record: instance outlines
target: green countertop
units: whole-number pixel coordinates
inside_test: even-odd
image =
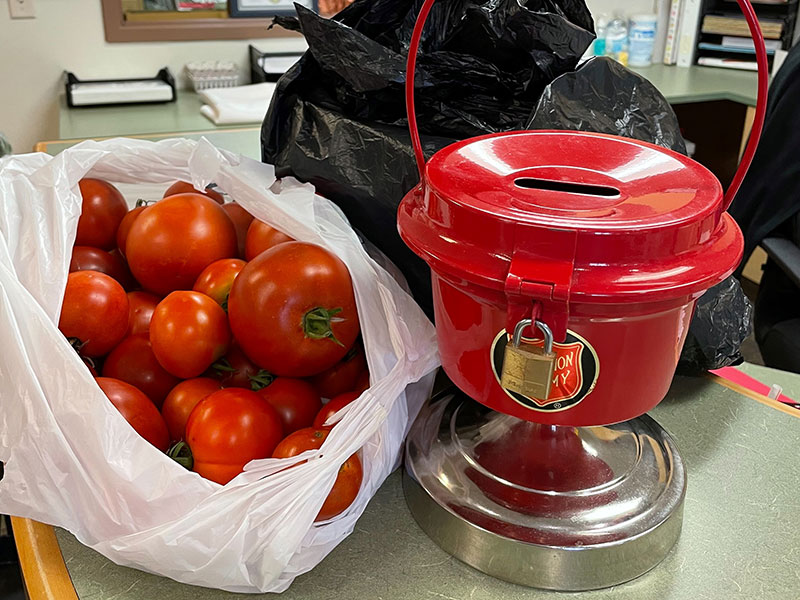
[[[757,74],[753,72],[701,66],[685,67],[669,66],[657,64],[649,67],[631,69],[646,78],[657,87],[670,103],[675,104],[721,100],[727,100],[755,107],[757,96]]]
[[[203,137],[207,138],[211,143],[220,148],[234,152],[259,160],[261,156],[260,143],[260,127],[252,128],[228,129],[191,133],[185,133],[178,136],[166,134],[138,136],[154,141],[178,137],[197,140]],[[64,150],[77,144],[80,140],[66,140],[62,141],[46,142],[45,152],[55,155]]]
[[[800,596],[800,528],[796,527],[800,465],[796,453],[800,420],[745,397],[705,379],[676,378],[668,397],[650,414],[673,435],[687,467],[688,485],[682,535],[673,551],[656,569],[632,582],[611,589],[566,595],[576,600],[745,600],[788,600]],[[298,578],[282,597],[288,600],[357,599],[410,600],[548,600],[565,595],[520,587],[490,578],[450,557],[425,536],[412,519],[402,495],[399,472],[389,477],[357,524],[355,531],[313,571]],[[275,597],[237,595],[188,586],[114,564],[79,543],[69,533],[59,530],[57,535],[71,577],[81,600],[192,600]],[[788,391],[800,390],[800,376],[755,368]]]
[[[792,373],[754,364],[745,363],[736,368],[770,387],[775,383],[781,386],[785,395],[797,402],[800,402],[800,376]]]
[[[255,129],[259,124],[217,127],[199,112],[202,104],[196,93],[181,90],[175,103],[71,109],[67,107],[63,95],[60,99],[59,139],[74,139],[151,134],[171,134],[246,127]],[[632,69],[651,81],[672,104],[718,100],[728,100],[754,106],[756,99],[756,73],[708,67],[683,67],[654,65],[646,68]]]
[[[221,129],[235,129],[245,127],[255,128],[260,127],[260,123],[241,125],[218,126],[200,113],[202,102],[196,93],[179,89],[176,101],[167,103],[96,107],[68,108],[63,94],[59,100],[59,139],[78,139],[149,134],[168,134],[194,132]]]

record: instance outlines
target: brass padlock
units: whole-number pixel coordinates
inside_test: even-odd
[[[528,319],[523,319],[516,325],[511,342],[505,348],[501,377],[501,385],[508,390],[526,396],[544,400],[548,398],[556,366],[556,355],[553,351],[553,335],[550,329],[545,323]],[[529,344],[522,344],[522,331],[531,325],[535,325],[544,335],[544,347],[540,348]]]

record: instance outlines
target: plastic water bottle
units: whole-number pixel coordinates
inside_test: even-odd
[[[631,16],[629,31],[629,66],[642,67],[651,65],[654,48],[658,16],[651,14]]]
[[[606,30],[606,56],[610,56],[625,66],[628,62],[628,33],[627,22],[621,16],[616,16],[609,24]]]
[[[596,36],[593,46],[593,52],[595,56],[604,56],[606,53],[606,33],[609,20],[606,15],[599,15],[596,20],[595,24]]]

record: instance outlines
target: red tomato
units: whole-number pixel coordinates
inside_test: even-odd
[[[270,384],[274,378],[271,374],[255,365],[236,344],[232,343],[226,355],[211,366],[211,375],[220,381],[223,387],[236,387],[257,390]]]
[[[97,377],[96,381],[111,402],[139,435],[161,451],[166,451],[169,445],[169,436],[166,425],[158,410],[145,394],[132,385],[116,379],[104,377]]]
[[[193,287],[194,291],[200,292],[210,297],[224,308],[227,308],[227,302],[231,287],[235,278],[239,274],[246,264],[245,261],[238,259],[223,259],[214,262],[207,266],[199,275]]]
[[[316,245],[299,242],[287,242],[266,251],[247,264],[234,282],[228,301],[229,317],[232,331],[241,348],[256,364],[278,376],[299,377],[314,375],[331,367],[343,358],[358,336],[359,324],[352,284],[347,267],[333,254]]]
[[[74,246],[72,252],[71,261],[69,267],[69,272],[84,271],[95,271],[103,273],[118,281],[124,288],[129,289],[136,284],[123,258],[116,251],[108,252],[102,249],[85,246]]]
[[[76,339],[82,355],[95,357],[106,354],[123,339],[128,326],[129,303],[124,290],[119,283],[107,275],[94,271],[79,271],[69,274],[58,327],[66,337]]]
[[[213,393],[201,401],[193,410],[186,426],[186,440],[192,452],[194,462],[193,469],[202,476],[223,485],[242,472],[245,465],[252,460],[269,457],[282,437],[281,419],[273,407],[254,392],[238,388],[228,388]]]
[[[237,250],[239,258],[245,258],[245,243],[248,229],[254,218],[251,214],[234,201],[223,205],[223,210],[225,210],[233,223],[236,231],[237,241]]]
[[[126,338],[109,354],[104,363],[102,372],[103,376],[122,380],[134,386],[144,393],[157,407],[161,407],[165,398],[172,388],[176,386],[180,380],[166,371],[160,364],[153,353],[150,341],[147,335],[137,335]]]
[[[259,220],[254,219],[247,230],[244,254],[246,260],[250,261],[261,253],[279,244],[290,241],[295,241],[291,237],[281,232],[269,225]]]
[[[199,376],[215,361],[226,353],[230,340],[230,333],[225,311],[209,297],[195,291],[178,291],[170,294],[158,304],[153,314],[150,326],[149,336],[153,351],[160,364],[169,372],[181,378],[189,378]]]
[[[180,194],[189,193],[195,193],[203,195],[213,200],[219,204],[224,204],[224,197],[218,192],[213,189],[214,188],[213,184],[210,185],[203,191],[198,190],[190,183],[182,181],[178,181],[171,185],[164,193],[163,198]]]
[[[341,394],[355,389],[358,378],[367,367],[367,363],[362,345],[357,342],[339,363],[311,378],[311,382],[322,397],[330,399]]]
[[[136,291],[127,293],[129,304],[129,327],[126,336],[141,334],[149,334],[149,327],[153,312],[161,299],[157,296],[146,292]]]
[[[123,196],[113,185],[98,179],[85,178],[79,181],[79,187],[82,198],[82,211],[78,223],[75,245],[95,247],[107,250],[114,248],[116,233],[121,221],[127,212],[128,208]]]
[[[126,213],[126,214],[121,221],[116,234],[116,240],[117,248],[124,257],[125,254],[126,244],[128,235],[134,222],[147,206],[144,204],[140,204],[137,200],[137,206]]]
[[[313,427],[318,428],[322,428],[330,417],[331,417],[341,409],[355,400],[360,396],[361,392],[346,392],[333,398],[326,404],[321,409],[313,420]]]
[[[184,440],[186,424],[193,409],[199,402],[209,395],[221,389],[220,382],[209,378],[202,377],[185,380],[177,384],[169,393],[164,401],[161,412],[169,431],[171,439],[175,441]]]
[[[257,392],[262,398],[268,401],[280,416],[283,427],[284,435],[306,427],[310,427],[322,406],[320,397],[312,385],[305,381],[298,379],[278,377],[270,384]]]
[[[359,393],[362,393],[370,387],[370,376],[369,371],[364,371],[359,377],[356,382],[355,391]]]
[[[341,466],[334,484],[318,514],[315,521],[327,520],[343,512],[350,506],[355,499],[361,486],[363,475],[361,462],[357,454],[353,454]],[[291,434],[281,441],[275,449],[272,456],[276,458],[286,458],[295,456],[307,450],[320,448],[331,430],[329,429],[304,428]]]
[[[144,288],[152,292],[163,295],[178,289],[190,289],[201,272],[215,260],[236,256],[236,236],[234,226],[223,209],[213,201],[198,194],[191,193],[172,196],[146,208],[136,219],[131,227],[126,243],[126,254],[131,271]]]

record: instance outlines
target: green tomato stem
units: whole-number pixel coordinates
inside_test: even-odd
[[[322,307],[318,307],[306,313],[303,318],[303,329],[306,337],[313,339],[330,339],[340,346],[344,346],[335,336],[332,329],[332,324],[345,321],[340,317],[335,316],[342,312],[342,308],[326,309]]]
[[[180,441],[171,446],[167,452],[167,456],[171,458],[176,462],[188,470],[191,470],[193,466],[193,457],[190,448],[186,442]]]
[[[269,372],[261,368],[256,374],[249,377],[252,391],[258,391],[270,385],[275,380],[275,376]]]
[[[211,368],[219,375],[226,373],[232,373],[238,371],[231,366],[227,359],[223,357],[214,363],[213,363]]]

